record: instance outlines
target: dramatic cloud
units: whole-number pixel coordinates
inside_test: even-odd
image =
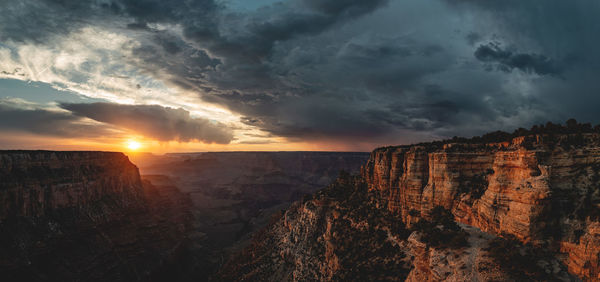
[[[508,50],[504,50],[496,43],[492,42],[478,47],[474,54],[476,58],[484,62],[494,62],[498,63],[498,68],[503,71],[512,71],[512,69],[516,68],[522,71],[530,73],[536,73],[540,75],[555,74],[559,74],[559,69],[553,61],[543,55],[518,53]]]
[[[548,121],[562,121],[570,117],[595,123],[600,122],[597,70],[599,64],[600,4],[582,0],[483,1],[315,0],[265,1],[272,4],[244,9],[244,1],[233,9],[221,0],[104,0],[70,1],[42,0],[5,0],[0,2],[0,77],[47,82],[56,87],[115,102],[130,104],[159,104],[163,106],[121,106],[112,104],[62,105],[77,115],[137,131],[161,140],[199,140],[218,143],[243,142],[244,134],[225,128],[219,121],[245,130],[255,128],[270,136],[302,141],[363,142],[373,144],[402,143],[434,138],[478,134],[491,129],[508,129]],[[202,102],[225,109],[226,114],[194,107]],[[193,119],[187,111],[204,113],[203,118]]]
[[[66,112],[61,112],[29,107],[24,108],[20,105],[6,101],[0,101],[0,130],[12,132],[23,132],[44,135],[59,137],[93,137],[110,136],[114,134],[107,128],[101,125],[82,122],[80,117],[74,116]]]
[[[101,122],[110,124],[133,131],[148,137],[163,141],[188,141],[197,140],[206,143],[228,144],[233,138],[231,131],[222,124],[205,119],[199,118],[192,118],[187,110],[177,109],[155,105],[126,105],[106,103],[71,104],[66,103],[59,105],[64,109],[71,111],[75,116],[86,117]]]

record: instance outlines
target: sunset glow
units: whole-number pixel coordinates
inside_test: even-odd
[[[479,135],[491,129],[510,130],[544,121],[561,122],[571,117],[587,122],[598,123],[597,106],[600,101],[595,67],[600,60],[594,40],[597,30],[595,13],[574,4],[563,10],[549,4],[532,10],[544,15],[565,14],[563,26],[583,27],[577,32],[555,30],[554,16],[529,15],[528,5],[495,5],[469,1],[463,5],[448,4],[455,1],[285,1],[267,0],[243,1],[144,1],[139,6],[129,1],[108,1],[123,11],[115,13],[102,1],[77,1],[78,5],[63,5],[56,1],[0,0],[0,146],[4,149],[122,150],[160,153],[201,151],[257,151],[302,150],[369,151],[380,146],[415,143],[454,137]],[[571,59],[577,53],[586,54],[585,59]],[[133,135],[140,146],[128,145]],[[37,15],[41,19],[29,20],[27,15]],[[504,12],[494,14],[495,7]]]
[[[129,140],[127,143],[127,148],[131,151],[136,151],[142,147],[141,143],[138,142],[134,140]]]

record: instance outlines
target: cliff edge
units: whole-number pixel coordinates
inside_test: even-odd
[[[374,150],[358,176],[342,175],[337,182],[283,211],[267,228],[257,235],[252,246],[232,257],[214,279],[219,280],[239,279],[281,281],[325,280],[490,281],[522,280],[543,281],[600,281],[600,131],[588,125],[573,124],[563,127],[550,124],[545,129],[519,130],[512,134],[498,132],[470,139],[463,138],[404,146],[385,147]]]
[[[595,133],[553,136],[547,135],[533,135],[514,138],[509,142],[474,144],[451,143],[438,146],[434,144],[380,148],[373,152],[370,159],[363,169],[362,175],[368,184],[368,189],[377,194],[381,206],[399,216],[409,227],[423,218],[427,219],[434,208],[440,206],[451,211],[456,221],[476,227],[488,233],[499,235],[512,235],[520,241],[553,250],[562,256],[570,272],[583,278],[600,279],[600,263],[598,256],[600,249],[599,217],[600,213],[600,135]]]
[[[187,208],[191,203],[187,197],[178,190],[154,185],[141,179],[137,168],[123,153],[101,152],[6,151],[0,151],[0,272],[3,277],[18,281],[136,281],[153,279],[160,276],[168,262],[176,258],[184,247],[191,215]]]

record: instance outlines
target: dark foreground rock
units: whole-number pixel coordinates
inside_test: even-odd
[[[141,179],[137,168],[122,153],[90,152],[5,151],[0,153],[0,275],[3,281],[138,281],[161,280],[167,276],[171,278],[183,258],[189,254],[189,237],[192,215],[190,211],[191,202],[188,196],[171,186],[156,186]]]

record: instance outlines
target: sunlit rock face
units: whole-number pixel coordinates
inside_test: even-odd
[[[0,151],[0,274],[18,281],[137,281],[165,275],[169,261],[176,261],[185,248],[191,219],[189,198],[174,187],[153,185],[141,179],[137,168],[122,153],[90,152],[4,151]]]
[[[359,177],[355,178],[342,176],[335,183],[307,198],[294,204],[287,210],[276,215],[268,227],[257,234],[249,247],[232,257],[213,278],[218,281],[549,281],[573,281],[574,277],[568,273],[565,266],[550,253],[531,253],[531,248],[508,243],[499,247],[493,247],[501,239],[469,225],[460,226],[450,219],[457,229],[435,240],[422,229],[407,230],[398,214],[378,207],[377,194],[367,191],[367,184]],[[511,254],[510,260],[502,261],[495,257]],[[526,267],[519,266],[522,260],[530,262]],[[522,259],[513,261],[512,257]]]
[[[468,224],[493,234],[511,234],[523,242],[528,242],[549,247],[565,254],[565,262],[571,272],[585,279],[600,279],[598,252],[599,248],[598,217],[600,210],[600,137],[596,134],[584,134],[577,137],[578,142],[570,142],[575,138],[567,135],[558,136],[537,135],[514,138],[511,142],[482,144],[427,144],[420,146],[387,147],[375,150],[361,172],[371,191],[379,194],[379,204],[399,216],[409,226],[422,218],[427,218],[433,207],[442,206],[451,211],[458,222]]]
[[[401,226],[401,222],[386,210],[375,208],[365,192],[364,185],[349,178],[342,178],[330,186],[303,200],[295,203],[288,209],[275,215],[268,227],[257,233],[251,245],[231,259],[213,278],[218,281],[404,281],[410,271],[410,260],[407,256],[401,243],[406,234]]]
[[[577,134],[529,135],[498,143],[471,142],[453,143],[448,141],[376,149],[357,176],[342,175],[335,183],[296,203],[273,220],[267,228],[258,233],[250,246],[230,259],[215,277],[222,280],[319,281],[547,281],[598,281],[600,234],[600,134]]]

